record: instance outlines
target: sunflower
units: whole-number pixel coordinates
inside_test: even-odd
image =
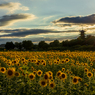
[[[15,60],[13,60],[12,63],[16,64],[18,62]]]
[[[20,63],[15,64],[19,67],[20,65]]]
[[[28,59],[28,62],[31,62],[31,59]]]
[[[30,73],[28,77],[29,77],[30,80],[34,80],[35,76],[33,73]]]
[[[58,71],[56,75],[58,78],[59,78],[62,72],[60,71]]]
[[[36,75],[37,72],[36,71],[32,71],[34,72],[32,73]]]
[[[38,66],[41,64],[38,62],[35,64]]]
[[[62,68],[62,71],[65,71],[65,68]]]
[[[49,76],[50,75],[52,75],[54,74],[50,71],[48,71]]]
[[[8,78],[12,78],[14,75],[15,69],[11,68],[8,68],[6,72],[6,74]]]
[[[47,63],[50,65],[52,65],[52,62],[50,61]]]
[[[45,66],[46,66],[46,62],[43,62],[42,65]]]
[[[38,76],[41,76],[43,72],[40,70],[38,70],[37,73]]]
[[[42,87],[46,87],[47,85],[47,84],[46,80],[41,80],[40,83],[41,88]]]
[[[82,78],[78,77],[78,81],[82,81]]]
[[[95,69],[93,68],[92,72],[95,72]]]
[[[47,73],[45,74],[44,75],[44,79],[47,80],[49,79],[49,74]]]
[[[93,63],[90,63],[90,66],[93,66]]]
[[[54,60],[54,64],[57,64],[57,60]]]
[[[72,81],[74,85],[75,84],[78,84],[79,80],[78,82],[78,77],[75,76]]]
[[[21,76],[20,75],[20,73],[19,72],[15,72],[14,76],[15,75],[17,77]]]
[[[25,77],[26,76],[24,72],[22,72],[22,75]]]
[[[21,61],[25,61],[25,58],[22,58]]]
[[[66,79],[67,77],[68,76],[64,73],[61,73],[60,77],[62,78],[60,79]]]
[[[65,63],[65,60],[62,60],[61,62],[62,64]]]
[[[61,59],[57,58],[57,62],[61,61],[59,60]]]
[[[0,67],[0,71],[1,73],[5,73],[6,72],[6,68],[4,67]]]
[[[88,70],[87,67],[86,69],[85,67],[84,70],[87,74]]]
[[[69,58],[66,58],[65,61],[67,63],[70,61]]]
[[[86,86],[88,86],[88,84],[86,83],[83,84]]]
[[[93,73],[91,72],[87,72],[87,77],[91,78],[93,75]]]
[[[49,85],[49,86],[52,90],[55,86],[55,83],[54,82],[50,82]]]

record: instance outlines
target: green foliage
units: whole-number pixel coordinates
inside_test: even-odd
[[[34,50],[38,51],[37,50],[41,51],[54,50],[61,50],[59,51],[67,50],[71,50],[72,51],[76,50],[87,51],[91,51],[89,50],[95,51],[95,36],[87,35],[88,36],[82,39],[81,37],[76,38],[78,39],[73,39],[69,41],[69,40],[62,41],[61,44],[58,40],[54,40],[54,41],[49,43],[49,44],[44,41],[41,41],[37,44],[33,44],[31,40],[25,41],[27,40],[20,42],[15,42],[15,44],[12,43],[14,42],[7,42],[5,46],[7,50],[14,49],[14,45],[17,49],[18,47],[18,50],[22,50],[22,48],[23,46],[25,50],[31,50],[29,51]]]
[[[14,49],[15,45],[14,46],[13,42],[6,42],[5,47],[8,51],[9,50]]]
[[[22,46],[27,50],[32,50],[33,46],[33,44],[31,40],[25,41],[27,40],[23,41],[22,42]]]

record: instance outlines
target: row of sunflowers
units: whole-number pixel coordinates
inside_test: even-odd
[[[95,93],[95,52],[89,51],[90,52],[82,51],[72,51],[74,52],[68,51],[62,51],[64,52],[56,51],[38,52],[34,52],[24,51],[26,52],[20,51],[21,52],[15,51],[2,51],[4,52],[0,52],[0,94],[9,95],[54,95],[52,94],[59,95],[81,95],[79,94],[86,95],[94,95]]]

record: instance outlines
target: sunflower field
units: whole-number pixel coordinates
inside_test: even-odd
[[[0,52],[0,95],[95,95],[95,52],[89,51],[72,51],[67,50],[62,52],[58,51],[37,52],[21,51],[6,51]]]

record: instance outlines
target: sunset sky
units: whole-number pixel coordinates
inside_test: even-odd
[[[95,37],[95,0],[0,0],[0,44],[4,44],[7,42],[21,42],[24,40],[30,40],[35,44],[41,42],[39,41],[44,41],[48,43],[49,43],[57,39],[58,40],[61,42],[61,41],[66,40],[76,39],[79,35],[79,30],[83,29],[86,30],[86,35],[94,35]]]

